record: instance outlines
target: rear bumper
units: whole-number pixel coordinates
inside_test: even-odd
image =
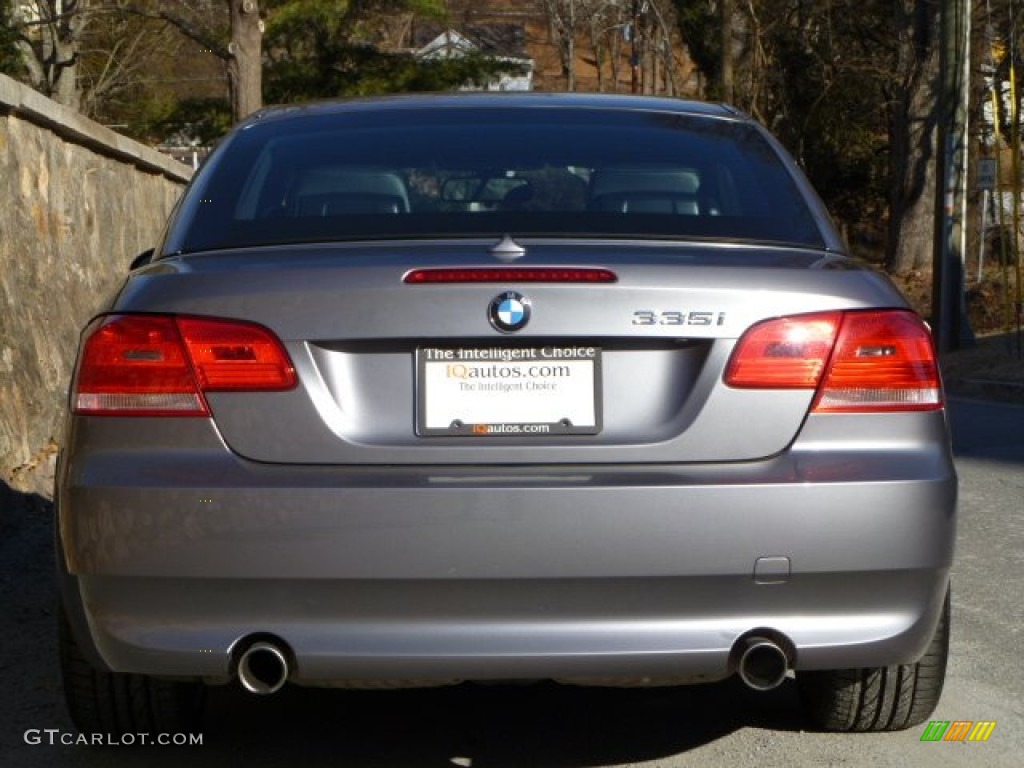
[[[312,685],[343,681],[529,678],[667,678],[692,681],[721,679],[734,671],[730,652],[741,635],[767,629],[791,642],[797,670],[877,666],[915,661],[923,653],[938,620],[948,581],[955,534],[956,478],[942,441],[863,451],[850,434],[844,448],[824,451],[812,427],[790,451],[773,459],[727,466],[631,466],[355,468],[257,465],[228,454],[208,421],[188,420],[190,451],[137,452],[120,440],[116,451],[75,451],[79,459],[62,467],[58,486],[59,532],[71,616],[81,616],[76,634],[90,642],[101,662],[114,671],[227,679],[240,641],[254,634],[277,636],[294,656],[293,681]],[[924,423],[942,414],[914,414]]]

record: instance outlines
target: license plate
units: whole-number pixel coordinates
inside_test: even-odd
[[[534,347],[424,347],[417,350],[418,395],[417,433],[422,436],[532,436],[595,434],[600,431],[600,378],[601,350],[593,346],[578,346],[566,344]]]

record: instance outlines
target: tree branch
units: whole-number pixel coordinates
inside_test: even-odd
[[[122,3],[120,6],[123,11],[140,17],[156,20],[161,20],[173,26],[183,35],[225,62],[233,58],[227,46],[221,37],[211,30],[202,28],[185,17],[162,7],[158,10],[150,10],[139,6],[134,3]],[[161,6],[167,5],[161,2]]]

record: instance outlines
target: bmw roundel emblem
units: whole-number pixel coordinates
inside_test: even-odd
[[[520,330],[528,323],[530,316],[530,300],[516,292],[509,291],[495,297],[489,304],[488,313],[491,324],[499,331],[509,333]]]

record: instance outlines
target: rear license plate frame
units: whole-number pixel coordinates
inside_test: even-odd
[[[532,439],[570,435],[595,435],[601,433],[603,412],[601,376],[603,350],[594,344],[544,344],[533,346],[439,345],[418,347],[416,351],[416,434],[423,437],[528,437]]]

